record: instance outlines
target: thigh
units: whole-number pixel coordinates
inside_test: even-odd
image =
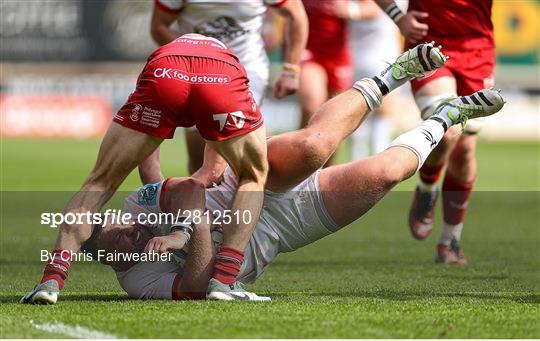
[[[129,173],[152,153],[159,145],[163,139],[146,134],[120,125],[114,122],[112,122],[102,141],[95,166],[90,177],[94,182],[103,183],[107,183],[109,187],[116,189]]]
[[[450,93],[457,94],[457,85],[455,76],[449,68],[443,67],[430,77],[426,78],[416,79],[411,82],[413,93],[416,99],[422,96],[435,96],[443,94],[448,94]]]
[[[249,82],[245,71],[239,63],[229,63],[208,58],[192,58],[192,69],[198,83],[191,85],[189,110],[192,118],[200,134],[205,140],[219,142],[245,135],[259,129],[263,124],[263,117],[249,87]]]
[[[328,78],[325,69],[320,64],[315,61],[307,61],[302,63],[302,66],[300,78],[300,84],[298,92],[298,96],[300,104],[303,110],[312,114],[327,100],[328,96],[327,86],[328,84]]]
[[[414,153],[400,148],[389,148],[383,152],[367,158],[349,163],[326,168],[321,171],[319,182],[324,204],[333,221],[340,226],[345,226],[360,218],[385,196],[398,182],[412,175],[416,169],[418,160]]]
[[[237,176],[245,176],[254,177],[258,179],[265,177],[268,167],[265,129],[263,125],[262,127],[245,135],[226,140],[218,141],[206,141],[210,146],[224,158],[231,167]]]

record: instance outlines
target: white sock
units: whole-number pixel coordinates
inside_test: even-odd
[[[370,110],[374,110],[380,107],[382,103],[383,94],[379,86],[376,81],[370,78],[364,78],[357,81],[353,84],[353,88],[359,91],[365,99],[368,106]]]
[[[436,190],[437,190],[438,186],[437,183],[429,184],[422,181],[420,178],[417,185],[421,192],[432,192]]]
[[[449,105],[446,105],[435,115],[431,117],[437,117],[443,120],[447,125],[447,127],[449,127],[455,124],[448,114],[450,113],[452,116],[457,118],[459,114],[459,112],[456,108]]]
[[[439,244],[443,244],[448,246],[451,244],[452,240],[454,240],[458,242],[461,240],[461,235],[463,227],[463,223],[462,223],[455,225],[450,225],[444,222],[443,223],[441,234],[439,240]]]
[[[391,126],[389,121],[387,118],[378,114],[372,116],[371,129],[371,143],[373,155],[379,153],[388,148],[391,141],[390,137],[391,133]]]
[[[392,75],[394,68],[394,66],[390,66],[384,70],[378,75],[373,78],[376,78],[385,84],[388,90],[387,92],[383,91],[383,95],[394,90],[409,81],[409,77],[404,77],[400,79],[395,79]]]
[[[430,118],[415,128],[399,136],[392,142],[390,146],[400,146],[408,149],[415,153],[419,160],[417,170],[421,167],[431,152],[441,140],[445,133],[445,129],[442,123],[434,119]]]

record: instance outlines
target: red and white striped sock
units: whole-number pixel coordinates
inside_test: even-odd
[[[457,236],[456,240],[459,241],[462,226],[467,209],[470,196],[474,185],[475,179],[471,181],[464,183],[458,180],[451,174],[447,172],[444,179],[442,187],[443,213],[444,226],[448,229],[459,229],[459,233],[454,233],[455,237]]]
[[[244,260],[244,253],[238,250],[231,248],[226,247],[222,247],[216,256],[215,260],[214,271],[213,277],[222,283],[227,284],[233,284],[237,279],[242,264]]]
[[[56,249],[52,251],[52,258],[45,267],[41,283],[43,283],[49,280],[55,280],[58,284],[60,290],[64,287],[64,282],[68,275],[69,269],[71,265],[71,256],[72,254],[70,250]]]

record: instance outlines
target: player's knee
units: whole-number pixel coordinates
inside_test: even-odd
[[[441,102],[447,99],[451,98],[456,97],[456,93],[449,92],[437,95],[418,96],[414,98],[417,104],[417,105],[421,112],[421,116],[424,120],[430,117]]]
[[[269,170],[268,162],[266,158],[263,160],[259,160],[253,163],[248,163],[240,167],[237,174],[239,178],[240,182],[253,182],[261,186],[264,186]]]
[[[399,166],[399,164],[395,162],[389,162],[379,169],[380,178],[386,188],[392,188],[401,182],[407,177],[407,173],[404,171],[403,167]]]
[[[328,138],[324,135],[317,132],[311,133],[306,128],[306,133],[304,137],[297,142],[294,147],[300,149],[304,164],[311,169],[315,170],[323,166],[336,149],[336,143],[330,138]]]

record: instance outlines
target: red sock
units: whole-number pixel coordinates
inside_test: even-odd
[[[469,199],[475,180],[466,183],[462,183],[455,178],[447,171],[442,186],[443,210],[443,216],[444,222],[450,225],[456,225],[462,223],[467,209]]]
[[[68,275],[68,273],[71,263],[71,251],[59,249],[52,250],[52,258],[45,267],[43,276],[41,282],[42,283],[51,279],[57,281],[60,290],[64,287],[64,282]]]
[[[231,284],[235,282],[240,271],[240,269],[244,259],[244,253],[240,251],[230,248],[226,247],[222,247],[216,256],[215,260],[214,271],[213,277],[219,281],[225,284]]]
[[[442,164],[438,165],[429,165],[425,164],[420,168],[419,173],[420,179],[421,179],[423,183],[430,185],[435,184],[438,180],[440,176],[441,172],[445,165],[444,161]]]

